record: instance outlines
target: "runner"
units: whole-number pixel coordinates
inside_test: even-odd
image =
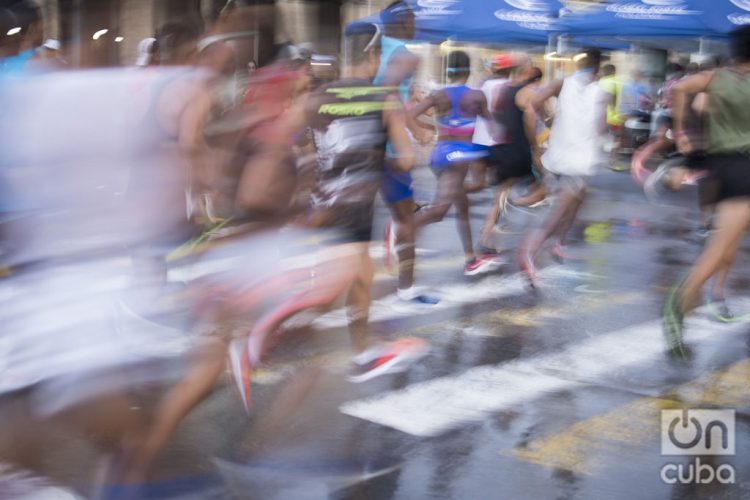
[[[555,207],[541,229],[531,231],[523,241],[518,252],[519,265],[532,286],[537,286],[535,258],[545,241],[553,236],[558,237],[552,251],[558,258],[565,258],[564,244],[565,238],[585,197],[586,191],[586,177],[593,175],[601,160],[601,136],[606,123],[606,105],[613,97],[601,88],[596,79],[601,57],[597,49],[586,49],[578,61],[578,71],[564,80],[553,83],[542,92],[534,97],[532,106],[527,106],[525,113],[527,124],[535,126],[537,118],[534,111],[541,116],[542,106],[548,98],[557,97],[557,105],[547,150],[542,157],[538,144],[531,142],[535,165],[551,173],[545,177],[551,185],[550,191],[556,195]]]
[[[704,92],[708,94],[711,104],[707,117],[708,131],[708,154],[706,162],[718,190],[715,224],[715,229],[706,247],[687,277],[673,292],[667,300],[664,311],[664,327],[672,346],[682,351],[683,318],[700,302],[701,287],[724,266],[728,267],[733,263],[742,236],[750,220],[750,108],[750,26],[743,26],[732,32],[730,38],[731,49],[734,62],[731,66],[697,74],[681,81],[673,87],[673,116],[677,146],[684,155],[693,152],[693,147],[685,131],[685,111],[687,104],[686,95]]]
[[[386,166],[381,193],[391,213],[392,219],[385,227],[386,264],[392,263],[393,255],[397,256],[399,269],[398,276],[397,299],[408,303],[435,304],[440,300],[422,292],[414,285],[415,243],[415,224],[414,213],[416,208],[412,186],[413,180],[411,174],[390,168],[389,164],[392,160],[392,152],[389,146],[387,151]],[[382,40],[381,63],[374,81],[376,85],[396,86],[400,97],[403,103],[408,102],[411,87],[420,62],[419,58],[407,49],[406,43],[415,37],[415,17],[412,9],[406,1],[399,0],[390,4],[382,11],[380,16],[384,32]],[[407,114],[407,125],[411,133],[421,143],[426,142],[428,133]]]
[[[496,268],[502,263],[496,256],[486,255],[475,256],[472,241],[469,214],[469,202],[463,185],[470,163],[481,158],[487,153],[484,149],[471,143],[477,117],[482,116],[491,121],[484,95],[481,91],[470,89],[466,84],[470,74],[470,60],[468,55],[461,51],[455,51],[449,54],[447,72],[451,85],[429,96],[411,112],[413,119],[434,107],[437,112],[439,132],[439,138],[431,157],[431,166],[438,179],[437,193],[432,204],[420,210],[415,216],[415,227],[420,228],[424,225],[442,220],[452,205],[457,209],[457,228],[463,247],[465,258],[464,274],[473,275]]]
[[[481,251],[488,253],[497,253],[492,239],[493,229],[504,207],[512,187],[519,180],[533,175],[530,143],[536,143],[538,119],[531,124],[524,123],[525,109],[530,106],[532,99],[537,93],[535,88],[529,85],[534,78],[528,60],[517,63],[512,73],[511,80],[504,85],[497,88],[491,106],[494,117],[504,132],[503,140],[498,144],[489,148],[489,162],[494,168],[493,180],[498,186],[491,209],[486,218],[480,238]]]
[[[516,58],[510,54],[500,54],[492,58],[491,65],[492,77],[483,82],[481,89],[489,106],[492,102],[496,89],[508,81],[512,71],[516,64]],[[489,165],[487,157],[484,160],[473,162],[470,168],[470,182],[465,183],[465,191],[469,194],[480,191],[486,186],[486,173]],[[479,147],[489,148],[497,144],[497,140],[490,135],[489,123],[480,115],[477,120],[472,142]],[[502,139],[503,131],[500,126],[496,124],[498,139]]]

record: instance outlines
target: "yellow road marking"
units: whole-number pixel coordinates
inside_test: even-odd
[[[595,416],[577,423],[560,433],[535,440],[523,447],[508,451],[521,460],[548,467],[562,469],[581,474],[594,474],[607,462],[601,459],[603,455],[615,454],[623,456],[628,448],[642,448],[648,443],[659,442],[660,410],[667,409],[712,407],[750,408],[750,358],[736,363],[724,370],[679,386],[661,398],[650,397],[642,398],[602,415]]]

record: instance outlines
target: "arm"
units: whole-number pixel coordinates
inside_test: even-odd
[[[383,115],[384,124],[388,132],[388,138],[395,152],[395,156],[393,164],[397,169],[406,172],[412,169],[415,165],[416,159],[414,150],[410,139],[407,132],[406,114],[399,98],[394,95],[390,95],[386,100],[386,108]]]
[[[516,95],[517,104],[524,113],[524,130],[532,150],[532,156],[535,164],[544,174],[544,168],[541,161],[541,150],[536,138],[536,127],[537,119],[545,119],[545,111],[544,107],[545,103],[549,98],[558,96],[562,87],[562,80],[551,83],[539,93],[535,93],[529,88],[524,89]]]
[[[673,130],[675,137],[675,142],[679,151],[685,154],[690,153],[692,148],[684,130],[684,120],[687,103],[687,94],[698,94],[706,91],[715,72],[703,72],[684,79],[677,83],[672,87],[673,121]]]

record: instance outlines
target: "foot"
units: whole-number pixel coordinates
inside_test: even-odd
[[[557,243],[550,248],[550,252],[555,260],[560,263],[562,263],[567,260],[569,261],[574,260],[583,260],[583,258],[579,256],[568,253],[565,246],[559,243]]]
[[[524,277],[532,288],[536,288],[538,285],[538,278],[532,254],[527,250],[521,250],[518,251],[517,258],[518,264]]]
[[[347,379],[354,383],[361,383],[382,375],[397,373],[405,371],[415,362],[427,354],[429,347],[427,342],[418,338],[408,337],[384,345],[371,348],[356,356],[353,361],[351,373]]]
[[[663,329],[669,349],[674,353],[684,357],[685,353],[683,340],[684,326],[684,314],[679,304],[679,295],[678,288],[674,288],[668,297],[663,310]]]
[[[430,295],[412,287],[408,289],[397,289],[397,298],[403,303],[413,304],[434,305],[439,303],[440,299],[434,296]]]
[[[729,322],[734,319],[734,315],[727,305],[725,298],[722,297],[718,298],[712,298],[708,305],[709,312],[712,318],[717,321],[724,322]]]
[[[506,263],[504,261],[500,256],[495,254],[496,255],[478,255],[466,263],[464,269],[464,275],[471,276],[491,271],[497,269]]]

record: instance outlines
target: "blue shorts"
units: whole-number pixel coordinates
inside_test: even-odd
[[[413,198],[414,194],[412,187],[413,180],[411,174],[407,172],[400,172],[395,170],[386,162],[381,189],[382,196],[385,202],[390,203],[395,203]]]
[[[454,141],[441,141],[436,144],[430,158],[430,164],[432,168],[439,171],[456,164],[469,162],[486,157],[488,153],[488,148],[483,146],[466,142]]]

